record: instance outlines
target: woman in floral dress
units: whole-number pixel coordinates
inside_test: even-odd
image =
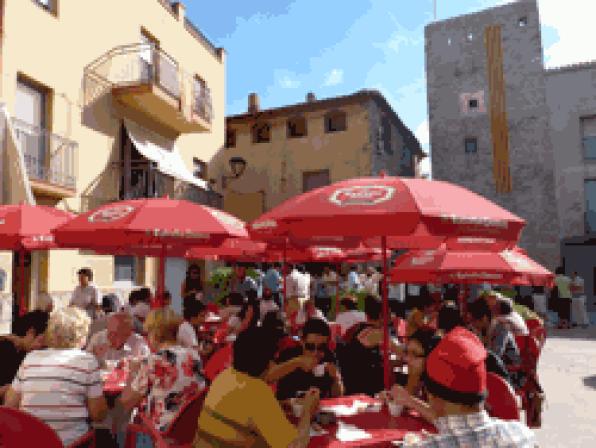
[[[120,399],[125,409],[131,409],[140,405],[141,409],[151,420],[159,431],[165,431],[184,403],[191,397],[205,388],[206,384],[202,372],[201,359],[197,352],[191,348],[180,347],[177,342],[177,332],[181,319],[170,309],[159,309],[151,312],[145,322],[145,328],[148,334],[149,344],[154,352],[146,360],[142,360],[138,369],[131,369],[132,379],[129,386],[125,390]]]

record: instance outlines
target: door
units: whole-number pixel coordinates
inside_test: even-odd
[[[180,295],[181,285],[185,279],[187,266],[187,262],[185,259],[177,258],[168,258],[166,263],[165,282],[165,289],[170,292],[172,298],[171,307],[174,311],[180,315],[182,315],[182,299]]]
[[[141,36],[141,50],[139,54],[140,70],[140,81],[144,83],[154,82],[155,81],[154,77],[156,72],[155,67],[155,51],[159,46],[158,41],[146,31],[142,31]]]
[[[15,109],[16,129],[17,136],[24,154],[25,161],[28,172],[36,179],[43,180],[47,165],[46,154],[47,154],[45,133],[46,125],[46,93],[41,89],[23,80],[18,80],[17,85]]]

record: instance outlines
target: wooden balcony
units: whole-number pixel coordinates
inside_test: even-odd
[[[185,73],[176,60],[160,49],[154,47],[150,44],[133,44],[116,47],[95,61],[86,68],[86,75],[107,82],[111,89],[113,101],[136,114],[141,114],[179,134],[188,133],[209,132],[211,128],[211,95],[209,89],[199,79]]]

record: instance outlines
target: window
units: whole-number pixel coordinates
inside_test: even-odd
[[[596,160],[596,116],[594,117],[581,117],[581,129],[582,139],[584,154],[585,159]]]
[[[471,114],[486,113],[484,98],[484,92],[483,90],[475,92],[468,92],[460,94],[460,103],[461,113],[465,115]]]
[[[479,103],[478,99],[477,99],[473,98],[475,99],[470,99],[468,105],[470,110],[477,109],[478,109],[479,105]]]
[[[405,146],[404,146],[402,150],[400,162],[400,169],[401,173],[399,174],[413,174],[411,173],[412,167],[412,153],[411,149]]]
[[[225,147],[228,148],[232,148],[236,147],[236,130],[232,129],[228,129],[226,130],[226,134]]]
[[[146,30],[142,28],[141,33],[141,41],[142,47],[139,53],[140,65],[140,80],[144,82],[155,81],[156,73],[157,70],[154,67],[157,61],[157,57],[156,52],[159,48],[159,41]]]
[[[333,132],[337,132],[344,131],[347,129],[346,117],[346,113],[341,111],[333,111],[325,114],[325,132],[329,133]]]
[[[471,32],[467,34],[466,39],[469,43],[470,42],[472,41],[474,36],[473,37],[473,32],[472,34]]]
[[[381,125],[379,128],[380,133],[379,138],[379,142],[382,146],[385,153],[389,154],[393,154],[392,143],[392,130],[391,121],[388,116],[384,116],[381,121]]]
[[[203,161],[195,157],[193,157],[193,174],[195,178],[206,180],[207,178],[207,164]]]
[[[135,283],[136,277],[137,265],[137,261],[135,257],[131,256],[114,256],[114,281],[128,282]]]
[[[287,122],[287,134],[288,138],[296,138],[303,137],[307,135],[307,128],[306,119],[303,117],[296,117],[290,118]]]
[[[57,9],[57,1],[59,0],[33,0],[34,2],[43,8],[52,13],[55,13]]]
[[[473,137],[470,137],[465,139],[465,152],[469,154],[470,153],[477,153],[478,149],[478,142],[477,138]]]
[[[585,180],[585,185],[584,189],[585,193],[585,205],[586,209],[585,216],[585,221],[586,233],[592,233],[596,232],[596,179]]]
[[[271,126],[267,123],[262,123],[260,124],[258,123],[252,126],[252,139],[253,143],[265,143],[270,142],[271,138]]]
[[[325,186],[330,184],[330,173],[328,169],[316,171],[307,172],[303,172],[303,192],[305,192],[321,187]]]
[[[526,27],[528,24],[528,18],[524,16],[519,19],[518,23],[520,27]]]

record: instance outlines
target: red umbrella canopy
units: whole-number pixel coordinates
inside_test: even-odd
[[[252,240],[244,238],[230,238],[225,240],[222,244],[217,247],[195,247],[187,251],[185,255],[188,258],[202,259],[209,258],[219,258],[223,259],[241,257],[259,256],[264,254],[267,246],[265,243],[252,241]]]
[[[18,205],[4,205],[0,206],[0,249],[14,251],[23,249],[30,250],[56,248],[52,231],[57,227],[64,224],[76,215],[52,207],[24,204]]]
[[[105,205],[97,209],[80,215],[55,230],[54,235],[61,246],[104,250],[119,247],[123,251],[147,255],[159,248],[184,253],[189,245],[219,245],[228,237],[246,238],[248,235],[244,223],[230,214],[205,206],[186,201],[166,198],[153,198],[117,202]]]
[[[538,286],[549,285],[554,277],[552,273],[542,266],[531,259],[519,248],[497,252],[448,251],[444,245],[440,250],[412,251],[397,258],[394,268],[391,272],[391,277],[394,282],[415,283],[476,283],[483,282],[501,284],[529,284]]]
[[[518,240],[525,221],[483,197],[464,188],[447,182],[419,179],[392,177],[373,177],[346,180],[305,193],[290,199],[266,213],[250,225],[250,231],[255,238],[267,240],[283,237],[304,238],[316,238],[335,237],[372,239],[385,235],[391,247],[398,247],[405,241],[399,237],[417,236],[420,244],[438,246],[447,237],[484,237],[513,242]]]

